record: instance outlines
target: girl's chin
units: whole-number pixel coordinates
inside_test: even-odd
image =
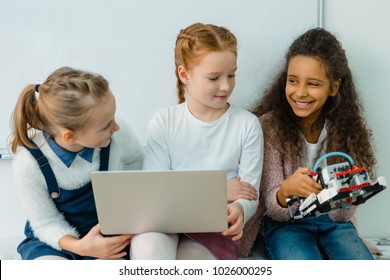
[[[103,148],[107,147],[110,143],[111,142],[111,138],[110,138],[106,141],[107,142],[100,147]]]

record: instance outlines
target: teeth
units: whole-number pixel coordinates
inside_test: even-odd
[[[303,102],[295,101],[296,104],[300,106],[307,106],[312,102]]]

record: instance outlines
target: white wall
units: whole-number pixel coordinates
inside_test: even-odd
[[[390,20],[389,14],[390,8],[390,2],[386,0],[374,0],[370,1],[360,0],[324,0],[324,27],[335,33],[342,42],[348,56],[351,68],[355,77],[358,89],[361,95],[368,123],[373,130],[378,161],[378,175],[385,176],[390,183],[390,133],[389,128],[390,112],[389,108],[390,102],[389,88],[390,68],[390,38],[389,34]],[[390,207],[390,192],[388,188],[361,206],[358,212],[358,221],[362,234],[368,237],[379,236],[390,236],[390,225],[389,221]]]
[[[258,87],[263,84],[270,70],[283,53],[291,38],[309,27],[314,27],[317,23],[317,1],[308,0],[288,1],[247,0],[244,5],[234,0],[219,1],[199,0],[168,0],[164,1],[152,0],[133,1],[121,0],[69,0],[63,1],[41,0],[0,0],[0,76],[2,88],[0,92],[1,101],[0,106],[0,148],[4,146],[9,130],[9,117],[20,91],[29,83],[41,82],[56,68],[66,65],[101,73],[110,81],[112,90],[118,100],[118,115],[125,118],[135,129],[143,142],[145,135],[145,127],[153,112],[159,107],[176,102],[173,48],[179,30],[195,22],[212,23],[228,27],[239,39],[239,53],[236,91],[232,98],[232,102],[246,107],[257,95]],[[299,8],[301,16],[297,17],[288,11]]]
[[[9,119],[19,93],[28,83],[40,83],[55,69],[65,65],[101,73],[110,81],[112,91],[117,99],[117,116],[125,120],[132,126],[142,142],[145,142],[146,127],[150,117],[156,109],[176,102],[173,50],[178,31],[195,22],[211,23],[226,26],[237,36],[239,43],[239,52],[236,90],[230,101],[242,107],[248,107],[258,95],[292,38],[317,24],[317,1],[309,0],[288,1],[284,0],[247,0],[243,2],[234,0],[167,0],[163,1],[155,0],[132,1],[128,0],[69,0],[63,1],[41,0],[0,0],[0,148],[5,147],[9,130]],[[2,181],[0,187],[0,198],[5,202],[0,204],[1,237],[21,235],[24,213],[19,204],[11,173],[10,160],[1,160],[0,173]],[[290,11],[299,11],[299,17]]]

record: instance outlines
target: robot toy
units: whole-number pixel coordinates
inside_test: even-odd
[[[340,152],[332,152],[320,157],[314,166],[313,171],[311,175],[313,179],[321,184],[322,188],[321,192],[317,194],[313,193],[306,198],[299,197],[289,198],[286,199],[291,219],[299,219],[309,215],[313,215],[318,216],[337,209],[346,209],[364,203],[370,198],[382,191],[388,186],[385,177],[378,177],[376,181],[371,181],[365,168],[355,166],[352,158],[347,154]],[[319,166],[322,161],[331,156],[342,156],[348,159],[348,162],[340,163],[324,167],[323,169]],[[292,210],[292,205],[298,205],[295,214]]]

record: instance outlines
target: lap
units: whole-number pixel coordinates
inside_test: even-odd
[[[284,225],[280,225],[267,232],[265,236],[265,254],[267,259],[284,260],[304,260],[309,259],[316,260],[323,259],[322,253],[317,245],[316,237],[311,233],[301,229],[302,227],[291,224],[286,224]],[[266,227],[270,227],[269,223]]]
[[[25,239],[18,247],[17,250],[21,256],[23,260],[45,259],[46,257],[50,256],[50,258],[73,260],[94,259],[93,257],[84,257],[68,251],[64,250],[58,250],[41,241],[35,237]]]
[[[199,243],[191,239],[185,235],[181,235],[180,237],[180,241],[178,246],[177,255],[177,260],[214,260],[216,259],[206,247]]]
[[[179,240],[178,234],[167,234],[155,232],[150,232],[148,233],[138,234],[133,237],[131,241],[130,252],[130,259],[137,260],[172,260],[176,259],[177,248]]]
[[[210,260],[215,258],[207,248],[198,242],[191,239],[183,234],[166,234],[154,232],[153,232],[136,235],[132,238],[130,250],[130,258],[134,260],[169,260],[167,259],[176,260]]]
[[[346,259],[352,260],[361,259],[373,259],[372,255],[358,234],[356,229],[351,222],[333,222],[326,214],[318,217],[310,217],[297,220],[280,223],[267,218],[265,225],[265,248],[267,258],[274,259]]]

